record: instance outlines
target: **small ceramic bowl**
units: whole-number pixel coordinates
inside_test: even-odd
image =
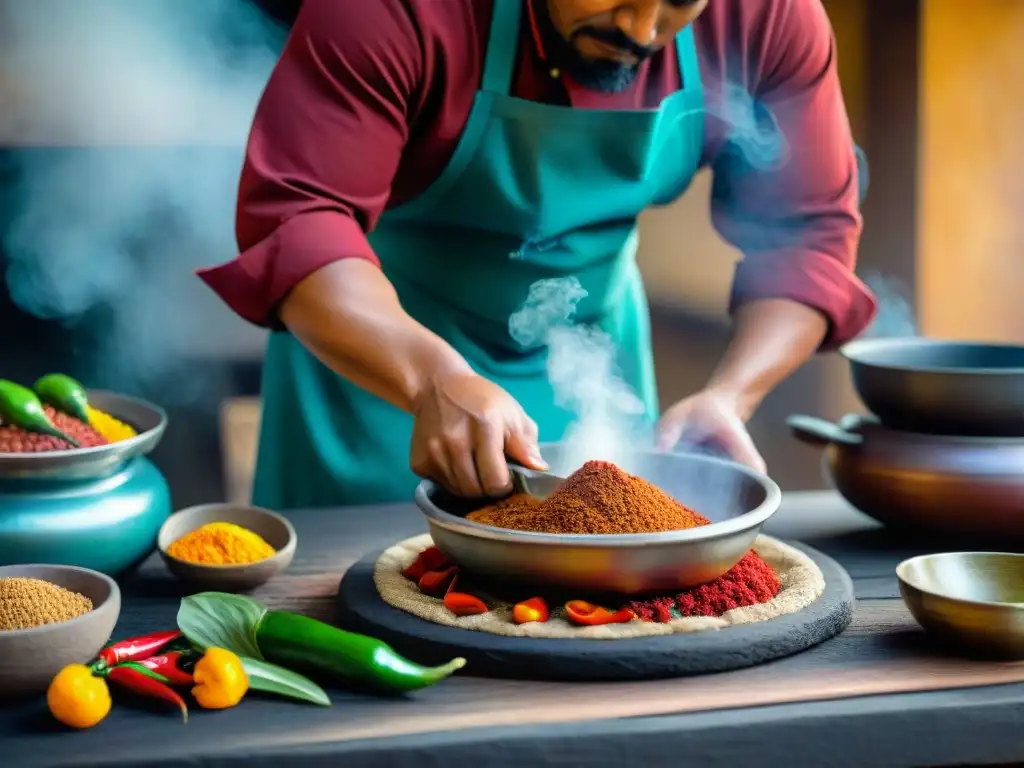
[[[262,508],[233,504],[209,504],[182,510],[172,515],[162,526],[158,535],[158,549],[169,571],[192,588],[202,591],[238,592],[251,590],[263,584],[287,568],[294,557],[297,537],[293,526],[281,515]],[[207,524],[216,522],[232,523],[260,535],[277,553],[264,560],[249,564],[235,565],[211,565],[191,563],[173,557],[166,551],[179,538]]]
[[[1007,659],[1024,659],[1024,554],[976,552],[956,552],[915,557],[900,563],[896,570],[903,599],[913,616],[923,628],[938,638],[976,654]]]
[[[33,578],[43,580],[88,597],[93,605],[93,610],[75,619],[28,629],[0,631],[0,699],[40,694],[46,690],[53,677],[67,664],[91,662],[111,636],[120,613],[121,593],[113,579],[96,571],[72,566],[37,564],[0,566],[0,578]]]

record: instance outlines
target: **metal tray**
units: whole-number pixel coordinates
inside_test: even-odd
[[[487,502],[455,499],[428,480],[420,483],[415,496],[436,545],[466,569],[489,577],[597,593],[633,594],[680,591],[719,578],[749,551],[765,522],[777,511],[781,503],[781,490],[771,479],[734,462],[710,456],[675,453],[636,452],[621,465],[623,469],[647,480],[711,520],[709,525],[680,531],[623,535],[561,535],[501,529],[468,521],[464,516]],[[558,445],[544,445],[541,452],[553,467],[560,467],[563,450]]]
[[[133,427],[139,434],[134,438],[99,447],[27,454],[0,453],[0,478],[37,479],[79,479],[100,478],[110,475],[119,467],[134,458],[150,453],[161,440],[167,424],[167,415],[163,409],[146,401],[102,390],[89,390],[88,395],[90,405]]]

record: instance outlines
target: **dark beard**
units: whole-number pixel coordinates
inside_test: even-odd
[[[560,35],[552,22],[545,0],[528,0],[533,3],[540,36],[551,65],[560,69],[581,85],[604,93],[618,93],[628,88],[635,80],[640,64],[654,53],[653,49],[639,46],[618,30],[583,28],[574,33],[569,41]],[[574,45],[574,40],[586,36],[632,54],[637,58],[637,63],[632,65],[610,60],[585,58]]]

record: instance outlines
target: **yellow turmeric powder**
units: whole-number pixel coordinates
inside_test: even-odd
[[[123,441],[137,436],[136,430],[129,425],[119,421],[110,415],[87,405],[87,411],[89,418],[89,424],[98,432],[111,443]]]
[[[170,545],[167,551],[169,555],[183,561],[199,564],[216,565],[229,565],[248,564],[269,558],[275,554],[276,550],[256,533],[234,524],[221,522],[207,524],[182,536]]]

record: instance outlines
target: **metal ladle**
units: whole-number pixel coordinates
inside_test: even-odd
[[[514,492],[527,494],[543,500],[556,490],[567,479],[550,472],[531,469],[509,460],[507,464],[511,475]]]

